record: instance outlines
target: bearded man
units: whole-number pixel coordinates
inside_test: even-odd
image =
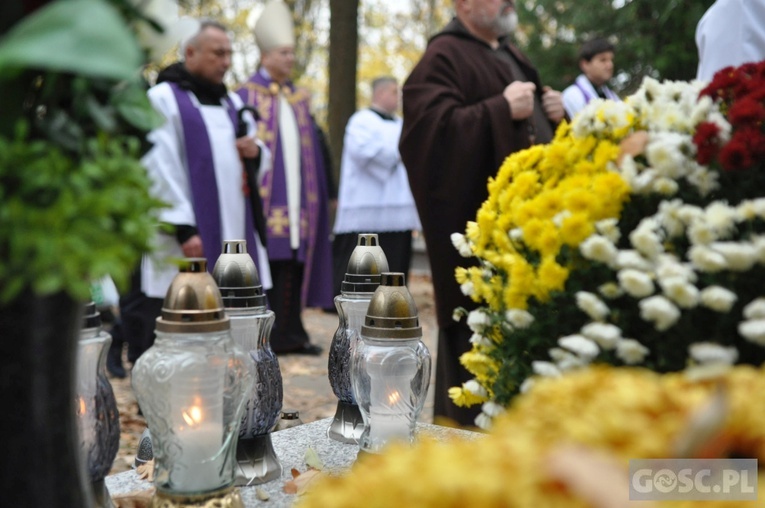
[[[495,0],[454,0],[456,18],[429,41],[428,48],[403,86],[403,131],[399,146],[421,221],[432,273],[439,330],[436,376],[434,416],[448,418],[462,425],[471,425],[480,408],[457,408],[448,397],[448,389],[468,381],[472,375],[458,363],[460,355],[469,350],[471,332],[464,322],[458,323],[452,319],[454,309],[461,306],[471,309],[477,306],[463,295],[454,277],[455,268],[469,265],[472,260],[461,257],[451,243],[450,234],[465,231],[467,221],[475,219],[478,208],[488,196],[487,179],[495,175],[506,156],[535,144],[551,141],[556,124],[565,116],[560,93],[542,86],[537,72],[530,62],[509,40],[517,24],[515,2]]]

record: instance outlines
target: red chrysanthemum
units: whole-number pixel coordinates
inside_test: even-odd
[[[746,169],[751,167],[753,161],[749,150],[745,142],[740,137],[734,136],[720,151],[719,159],[721,164],[724,169],[730,171]]]
[[[699,164],[706,165],[712,162],[719,149],[719,135],[720,129],[717,124],[710,122],[702,122],[697,127],[696,133],[694,134],[693,141],[697,148],[697,161]]]

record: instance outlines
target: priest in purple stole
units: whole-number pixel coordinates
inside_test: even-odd
[[[280,0],[267,4],[255,27],[255,39],[261,51],[261,67],[237,92],[246,103],[256,109],[259,115],[258,137],[265,141],[273,156],[272,170],[264,176],[261,186],[268,241],[267,246],[274,288],[268,291],[269,303],[276,315],[271,337],[272,348],[278,354],[289,353],[319,355],[322,348],[312,344],[302,323],[301,312],[304,307],[332,308],[332,275],[327,182],[319,145],[305,94],[296,90],[289,78],[294,65],[294,29],[289,8]]]
[[[145,256],[129,293],[123,295],[120,302],[121,320],[113,330],[116,341],[128,341],[128,360],[133,363],[154,341],[154,324],[171,281],[179,271],[171,260],[184,257],[206,257],[209,271],[213,268],[221,252],[224,240],[246,239],[248,250],[257,265],[262,285],[269,289],[271,282],[267,254],[256,232],[248,188],[245,184],[243,160],[250,159],[264,175],[270,166],[270,154],[264,144],[255,138],[256,123],[250,113],[242,114],[242,121],[250,124],[249,135],[240,136],[240,112],[244,105],[239,96],[227,90],[223,79],[231,64],[231,44],[225,26],[206,20],[184,46],[184,61],[173,64],[160,72],[156,84],[147,92],[151,103],[165,119],[165,123],[149,133],[148,140],[153,146],[142,160],[152,181],[153,193],[169,205],[160,211],[160,221],[173,227],[172,234],[159,229],[155,241],[155,252]]]

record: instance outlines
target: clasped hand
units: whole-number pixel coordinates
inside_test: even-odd
[[[510,107],[512,118],[516,120],[520,120],[528,118],[533,114],[534,106],[534,94],[537,86],[533,83],[529,82],[514,81],[504,89],[503,95]],[[542,103],[543,110],[548,119],[555,123],[559,122],[564,117],[564,111],[561,93],[546,86],[543,88]]]

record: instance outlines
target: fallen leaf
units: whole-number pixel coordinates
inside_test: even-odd
[[[305,464],[309,467],[320,471],[324,469],[324,465],[322,461],[315,450],[308,448],[305,454]]]
[[[270,495],[263,489],[257,486],[255,490],[256,498],[263,501],[267,501],[270,499]]]
[[[284,492],[288,494],[295,494],[300,495],[304,493],[311,483],[326,475],[323,473],[315,469],[308,469],[307,471],[293,478],[293,480],[285,482],[283,489]],[[293,468],[293,476],[295,470]]]

